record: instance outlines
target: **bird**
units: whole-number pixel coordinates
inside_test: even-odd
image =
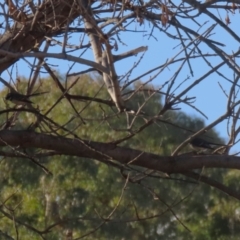
[[[48,92],[43,92],[35,93],[27,95],[24,95],[17,92],[11,92],[6,95],[5,99],[14,103],[18,105],[28,104],[32,104],[33,102],[28,99],[31,97],[36,96],[47,93]]]
[[[226,145],[214,143],[212,142],[210,142],[201,138],[195,138],[193,139],[189,142],[189,143],[191,147],[195,150],[199,150],[199,149],[204,150],[211,149],[209,150],[214,150],[217,148],[212,146],[226,146]]]

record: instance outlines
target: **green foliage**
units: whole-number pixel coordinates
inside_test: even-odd
[[[220,193],[196,182],[190,182],[177,175],[173,176],[175,180],[159,178],[156,172],[154,177],[146,177],[139,181],[131,181],[126,184],[127,174],[133,179],[143,176],[137,171],[127,172],[121,172],[117,169],[94,160],[58,155],[39,159],[39,162],[49,169],[54,176],[46,175],[43,170],[27,158],[2,158],[0,164],[1,173],[0,180],[1,194],[0,198],[2,205],[0,230],[13,238],[17,235],[12,220],[6,216],[14,216],[20,239],[41,239],[38,233],[28,227],[24,227],[19,223],[24,223],[37,229],[48,239],[60,239],[65,229],[72,229],[74,238],[82,236],[93,231],[86,239],[203,239],[237,239],[240,233],[239,222],[239,203]],[[65,97],[50,112],[47,116],[77,134],[80,138],[95,141],[107,142],[124,137],[126,133],[120,129],[126,128],[126,115],[117,116],[116,111],[100,103],[92,102],[86,108],[86,102],[74,100],[73,102],[76,109],[81,110],[81,116],[87,124],[83,124]],[[171,119],[172,123],[181,127],[168,125],[162,121],[158,121],[131,139],[126,141],[122,145],[160,154],[167,155],[192,132],[186,130],[196,131],[204,125],[203,121],[189,117],[182,112],[170,111],[162,120]],[[70,90],[71,94],[97,97],[108,100],[108,95],[104,89],[98,90],[103,83],[101,79],[94,80],[86,75]],[[41,80],[41,91],[52,90],[45,96],[40,96],[33,100],[44,115],[62,94],[53,87],[51,79]],[[229,171],[219,170],[215,171],[203,170],[210,175],[237,189],[238,175],[235,171]],[[155,94],[142,109],[147,115],[161,109],[161,95]],[[26,128],[35,121],[35,116],[31,113],[23,112],[18,117],[20,122],[13,128],[17,129]],[[148,91],[143,91],[128,102],[128,106],[133,109],[142,104],[149,95]],[[144,119],[140,118],[135,121],[134,129],[138,129],[144,123]],[[25,150],[26,154],[36,155],[37,149]],[[2,109],[13,105],[2,102],[1,102]],[[56,129],[57,134],[67,134],[62,129]],[[213,130],[208,134],[216,139],[217,135]],[[131,88],[125,89],[126,97],[131,93]],[[4,120],[9,116],[3,113],[0,120]],[[51,132],[51,127],[44,125],[45,130]],[[10,150],[8,146],[1,150]],[[103,116],[111,116],[105,120]],[[56,226],[48,227],[56,222]],[[2,91],[3,96],[7,91]],[[184,151],[190,151],[187,147]],[[138,171],[143,170],[136,167]],[[21,86],[25,86],[23,81]],[[67,84],[71,84],[72,80]]]

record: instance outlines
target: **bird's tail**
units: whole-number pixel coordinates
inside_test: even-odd
[[[27,97],[31,97],[40,95],[45,94],[50,92],[48,91],[44,92],[40,92],[27,95]]]

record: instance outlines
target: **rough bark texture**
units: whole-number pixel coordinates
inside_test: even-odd
[[[25,23],[17,22],[1,36],[0,41],[0,49],[15,53],[21,53],[30,51],[34,48],[37,48],[45,39],[45,35],[50,37],[59,34],[66,25],[66,24],[71,22],[80,15],[76,4],[71,0],[67,1],[61,0],[47,0],[39,6],[34,15],[27,16],[27,20]],[[0,59],[0,73],[5,70],[15,62],[18,61],[18,58],[12,58],[1,54]]]

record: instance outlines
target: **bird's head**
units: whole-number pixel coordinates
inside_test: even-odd
[[[12,99],[12,94],[10,93],[8,93],[5,98],[7,100],[11,101]]]

